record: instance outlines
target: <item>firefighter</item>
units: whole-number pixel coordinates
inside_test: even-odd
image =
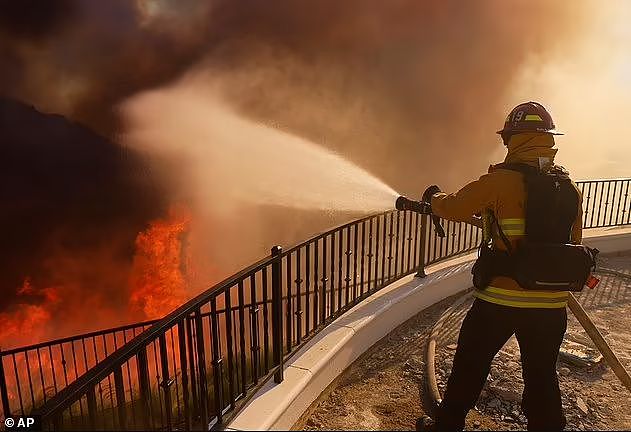
[[[524,389],[522,397],[522,409],[528,421],[528,430],[562,430],[566,423],[562,410],[560,393],[556,370],[556,362],[567,324],[566,306],[568,291],[541,291],[524,289],[508,274],[499,270],[488,278],[488,283],[474,290],[475,300],[462,324],[452,369],[443,399],[437,410],[433,430],[463,430],[466,414],[475,404],[488,375],[493,358],[512,335],[516,336],[520,348]],[[559,134],[548,111],[540,103],[528,102],[517,106],[508,115],[503,129],[498,131],[507,149],[505,163],[490,167],[488,173],[452,194],[442,193],[437,186],[430,186],[424,195],[434,214],[449,220],[470,222],[473,215],[483,215],[484,231],[489,234],[493,250],[506,252],[517,248],[526,236],[526,201],[527,189],[523,173],[504,168],[510,164],[522,164],[537,170],[548,170],[554,167],[555,147],[554,136]],[[554,241],[580,244],[582,239],[582,198],[575,184],[567,179],[573,190],[570,199],[562,202],[563,208],[553,215],[541,213],[539,221],[557,219],[553,234]],[[528,220],[528,224],[533,227],[539,222]]]

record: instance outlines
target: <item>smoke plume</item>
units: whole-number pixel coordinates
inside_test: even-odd
[[[121,123],[112,107],[135,92],[171,82],[192,66],[205,68],[221,81],[228,99],[247,115],[305,137],[343,154],[405,193],[418,193],[429,179],[451,188],[485,167],[487,155],[498,143],[490,132],[497,128],[507,109],[506,93],[526,61],[542,62],[574,42],[588,7],[540,1],[488,1],[472,3],[453,1],[315,1],[298,3],[286,0],[249,2],[247,6],[231,1],[198,2],[70,0],[52,3],[36,14],[28,6],[14,6],[5,13],[3,41],[0,48],[14,66],[2,69],[1,92],[34,104],[48,111],[59,112],[88,124],[107,136],[116,136]],[[438,169],[435,160],[449,158],[450,170]]]
[[[370,0],[252,1],[245,4],[231,0],[197,1],[135,0],[66,0],[41,4],[30,1],[4,3],[0,20],[0,95],[35,105],[41,111],[59,113],[117,141],[129,125],[118,108],[139,93],[171,86],[195,75],[195,91],[212,93],[241,118],[315,143],[357,164],[400,192],[416,197],[430,182],[452,189],[487,169],[490,154],[501,147],[492,132],[500,127],[507,108],[523,100],[513,100],[525,66],[536,69],[581,41],[581,28],[592,6],[533,0],[467,2],[457,1]],[[199,286],[226,274],[266,253],[273,243],[288,245],[349,217],[347,213],[289,209],[276,206],[257,205],[225,212],[199,211],[200,183],[194,181],[204,166],[194,169],[173,154],[166,160],[156,147],[139,162],[135,152],[81,135],[53,136],[43,133],[29,141],[33,145],[23,149],[15,136],[28,130],[32,124],[18,119],[3,122],[2,152],[10,147],[16,161],[13,170],[0,172],[4,203],[11,207],[1,224],[11,238],[1,253],[7,268],[20,269],[5,274],[3,293],[25,285],[24,277],[32,276],[31,286],[52,286],[32,263],[67,269],[76,279],[76,290],[114,291],[115,295],[94,297],[124,304],[126,289],[130,272],[145,265],[142,258],[132,259],[134,248],[142,243],[147,257],[155,255],[139,233],[156,233],[162,225],[149,225],[156,218],[167,218],[170,204],[187,203],[196,212],[190,220],[190,241],[199,269]],[[94,158],[94,146],[111,155],[104,166]],[[215,187],[234,181],[228,176],[204,179]],[[53,248],[67,250],[68,241],[82,253],[59,253],[48,259]],[[104,190],[108,205],[94,207]],[[70,172],[62,167],[66,156],[73,160]],[[138,116],[152,107],[136,103]],[[24,226],[32,215],[39,215],[29,229]],[[23,174],[48,169],[47,176]],[[234,177],[253,174],[235,169]],[[100,263],[94,266],[81,265],[88,259]],[[20,296],[9,295],[7,304]],[[193,132],[182,129],[183,138]],[[177,123],[170,132],[177,135]]]
[[[135,92],[168,83],[199,62],[220,79],[230,100],[249,116],[270,122],[342,153],[404,192],[419,192],[421,181],[432,178],[452,186],[484,166],[488,151],[498,143],[491,134],[506,113],[505,94],[525,62],[535,57],[538,63],[559,52],[575,38],[586,8],[541,1],[506,2],[494,0],[473,3],[453,1],[315,1],[298,3],[286,0],[249,2],[246,8],[238,2],[94,1],[57,2],[27,22],[11,19],[2,46],[22,73],[1,80],[3,93],[28,101],[48,111],[59,112],[79,120],[107,135],[114,135],[120,125],[112,107]],[[438,164],[427,161],[450,157],[451,170],[430,169]],[[34,40],[32,28],[41,29]]]

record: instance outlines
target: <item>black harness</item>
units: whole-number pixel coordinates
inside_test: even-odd
[[[571,244],[572,228],[578,213],[580,197],[566,170],[556,165],[544,171],[525,164],[513,163],[503,163],[494,168],[517,171],[523,174],[526,190],[526,201],[525,238],[514,248],[503,231],[495,216],[491,214],[492,229],[495,228],[506,247],[507,251],[498,250],[484,239],[479,249],[479,256],[472,270],[474,286],[479,289],[485,289],[494,277],[501,276],[510,277],[525,289],[561,291],[581,291],[595,266],[598,250],[581,245]]]

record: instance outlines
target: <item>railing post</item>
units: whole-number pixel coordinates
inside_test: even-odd
[[[95,387],[91,387],[86,394],[87,398],[87,403],[89,420],[89,424],[90,430],[96,430],[96,409],[97,411],[96,402],[96,398]]]
[[[159,336],[160,360],[161,364],[162,382],[157,384],[163,388],[164,400],[164,405],[166,417],[166,430],[172,430],[172,403],[170,385],[175,381],[171,381],[169,374],[168,355],[169,354],[167,349],[165,332]],[[174,372],[174,376],[173,380],[177,380],[177,376]],[[174,363],[174,371],[176,365]]]
[[[209,421],[208,413],[209,409],[208,403],[207,374],[206,368],[204,334],[202,323],[201,310],[199,306],[194,312],[194,320],[197,354],[196,352],[198,370],[197,368],[198,390],[198,405],[200,412],[200,417],[204,430],[208,429]]]
[[[421,218],[421,227],[420,244],[419,261],[417,270],[416,277],[420,277],[422,278],[426,277],[425,268],[424,270],[425,264],[425,242],[427,233],[428,215],[422,213]]]
[[[274,376],[274,382],[278,383],[282,382],[284,377],[283,368],[283,346],[282,289],[281,285],[282,263],[281,255],[283,249],[279,246],[274,246],[271,250],[271,255],[275,258],[272,264],[272,322],[273,344],[273,359],[274,363],[278,368]]]
[[[146,430],[152,429],[152,420],[150,386],[148,362],[147,359],[146,345],[144,345],[136,355],[138,379],[141,404],[141,415],[142,427]]]
[[[217,304],[216,297],[212,297],[210,301],[211,307],[211,335],[212,357],[213,381],[213,386],[215,409],[218,425],[223,425],[223,410],[224,406],[223,395],[223,361],[220,350],[219,337],[219,332],[217,308]],[[242,382],[245,383],[245,374],[243,370],[242,375]],[[243,328],[240,328],[240,332],[243,334]],[[246,394],[244,390],[242,394]]]
[[[198,394],[197,391],[197,383],[195,361],[195,354],[192,323],[192,318],[188,315],[185,320],[186,336],[187,340],[190,376],[190,380],[192,400],[192,406],[191,408],[192,416],[197,420],[200,414]]]
[[[191,413],[189,391],[189,381],[187,359],[186,330],[185,326],[186,326],[185,318],[182,318],[178,323],[178,339],[179,343],[180,365],[182,388],[184,419],[184,430],[189,431],[191,428]]]
[[[118,366],[114,371],[114,376],[115,390],[117,402],[118,422],[118,427],[122,430],[127,430],[127,421],[125,403],[125,394],[123,378],[122,371],[122,367]]]
[[[8,391],[4,369],[3,361],[3,357],[0,353],[0,398],[1,398],[4,417],[6,418],[11,415],[11,413],[8,395]]]

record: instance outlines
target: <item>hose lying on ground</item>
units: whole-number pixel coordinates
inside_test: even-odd
[[[631,392],[631,377],[584,309],[576,299],[572,293],[569,293],[568,306],[588,335],[594,343],[611,369],[626,388]],[[437,408],[441,401],[442,397],[438,388],[435,370],[435,360],[436,342],[439,333],[446,319],[453,314],[455,310],[471,297],[472,293],[468,292],[454,302],[441,316],[434,325],[430,333],[427,346],[425,360],[427,392],[430,399],[432,413]],[[631,276],[626,274],[607,269],[600,268],[599,271],[611,273],[623,276],[627,278],[631,278]]]
[[[435,372],[435,356],[436,340],[445,320],[454,313],[454,311],[466,301],[470,299],[472,295],[471,291],[468,291],[458,299],[446,310],[443,313],[434,325],[430,333],[427,346],[425,363],[426,369],[426,375],[427,391],[431,401],[431,410],[434,411],[438,406],[442,400],[438,387]]]

